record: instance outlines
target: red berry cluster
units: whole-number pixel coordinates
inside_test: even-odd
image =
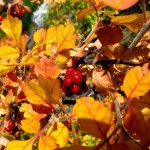
[[[3,21],[5,19],[1,14],[0,17],[0,21]]]
[[[11,134],[12,134],[15,127],[15,123],[11,120],[8,122],[8,126],[4,129]]]
[[[87,91],[86,80],[86,79],[79,70],[75,70],[77,69],[70,67],[72,68],[68,68],[66,72],[66,76],[63,82],[63,92],[68,96],[72,96],[74,94],[79,95],[83,92]]]
[[[23,6],[18,5],[15,5],[11,6],[11,7],[8,13],[10,14],[8,15],[12,15],[11,16],[19,18],[20,19],[23,15],[24,17],[25,11],[25,10]]]

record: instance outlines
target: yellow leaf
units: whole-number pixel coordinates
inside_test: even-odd
[[[5,65],[1,65],[0,63],[0,75],[3,75],[14,69],[16,66],[14,65],[9,65],[11,66],[7,65],[9,66]]]
[[[40,136],[38,145],[38,149],[41,150],[53,150],[59,147],[57,145],[56,143],[56,139],[54,137],[48,136]]]
[[[38,104],[36,105],[45,104],[47,103],[47,98],[45,93],[43,89],[36,83],[32,81],[31,81],[24,83],[25,82],[20,82],[21,87],[24,93],[27,98],[27,100],[33,104]]]
[[[23,141],[15,140],[8,142],[7,147],[6,145],[6,150],[32,150],[32,146],[34,141],[33,139],[31,139]]]
[[[112,118],[112,116],[110,108],[106,107],[102,101],[93,101],[95,100],[91,97],[82,97],[76,101],[76,103],[73,108],[73,115],[76,115],[81,126],[83,130],[84,130],[90,134],[103,140],[106,138],[106,135],[110,127],[111,122]]]
[[[24,117],[28,119],[32,120],[36,119],[41,120],[41,119],[46,117],[48,115],[44,114],[41,114],[33,110],[33,106],[32,108],[33,105],[25,103],[24,102],[21,106],[19,111],[22,112],[24,112]]]
[[[45,29],[42,28],[38,30],[34,33],[33,38],[36,43],[43,43],[45,41],[46,37],[46,33]]]
[[[39,120],[36,119],[32,120],[28,119],[24,119],[22,120],[21,121],[21,127],[25,132],[30,133],[35,133],[39,132],[39,131],[41,127]]]
[[[17,44],[18,44],[22,30],[22,24],[21,20],[20,20],[17,18],[16,17],[14,18],[11,16],[7,16],[7,18],[2,22],[1,26],[0,26],[3,31],[13,39],[15,40]]]
[[[73,48],[75,48],[75,44],[77,37],[75,34],[75,29],[73,25],[74,24],[68,24],[65,28],[63,25],[59,25],[57,28],[56,35],[57,51],[56,53],[58,54],[59,53],[63,50]]]
[[[19,56],[19,50],[9,46],[1,46],[0,49],[0,59],[1,57],[0,63],[4,61],[8,62],[6,61],[10,62],[7,64],[12,63],[16,63],[16,60]]]
[[[123,82],[122,89],[125,93],[126,95],[128,100],[131,100],[133,98],[145,95],[150,89],[150,71],[146,71],[148,72],[144,73],[142,67],[138,66],[135,67],[130,69],[127,73],[125,77]]]
[[[67,64],[68,58],[68,57],[64,55],[58,54],[55,61],[56,61],[56,64],[60,67],[62,67]]]
[[[47,80],[42,76],[40,75],[38,78],[38,82],[39,84],[43,89],[49,101],[49,102],[59,104],[62,97],[62,93],[60,81],[57,79],[47,79]]]
[[[144,18],[143,14],[132,14],[134,15],[129,15],[119,16],[113,17],[111,20],[111,22],[118,24],[116,25],[121,25],[125,26],[131,30],[131,31],[135,33],[139,31],[141,28],[144,22]],[[147,14],[150,16],[148,13]]]
[[[27,54],[21,59],[21,63],[18,64],[22,64],[25,65],[30,64],[35,64],[35,61],[36,63],[34,56],[33,58],[32,54]]]
[[[47,132],[47,135],[54,137],[56,140],[57,138],[57,142],[55,143],[59,144],[60,147],[65,147],[68,141],[69,136],[69,132],[66,126],[63,126],[65,125],[60,122],[57,122],[57,123],[51,126],[50,127]]]

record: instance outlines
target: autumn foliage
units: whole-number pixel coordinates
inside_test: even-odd
[[[143,13],[139,14],[119,15],[114,15],[109,11],[105,11],[105,7],[111,7],[112,9],[125,10],[138,2],[137,0],[87,0],[88,8],[79,11],[77,18],[78,21],[82,20],[87,14],[91,14],[95,12],[97,17],[89,34],[84,40],[80,40],[73,24],[68,22],[67,24],[47,28],[41,28],[34,32],[33,38],[34,44],[31,50],[27,48],[27,42],[28,36],[22,34],[22,22],[20,17],[14,16],[8,13],[6,18],[1,21],[0,29],[10,38],[5,41],[2,41],[0,45],[0,85],[0,114],[1,118],[0,123],[0,132],[1,130],[0,143],[1,147],[7,150],[31,150],[36,147],[40,150],[52,150],[56,149],[65,150],[97,150],[101,149],[112,150],[138,150],[150,148],[150,66],[149,62],[150,58],[150,34],[148,30],[150,28],[149,15],[143,8]],[[87,89],[77,94],[66,95],[63,88],[64,82],[67,77],[66,72],[70,67],[81,73],[81,79],[84,83]],[[124,36],[123,31],[124,28],[128,28],[131,32],[135,33],[139,32],[129,47],[124,47],[121,43]],[[82,139],[88,135],[91,141],[93,137],[97,141],[92,145],[85,144]],[[102,15],[106,16],[110,19],[110,23],[106,24],[100,20]],[[74,78],[71,84],[65,83],[69,88],[77,82]],[[19,134],[26,134],[28,138],[21,139]],[[17,3],[17,6],[25,8],[22,3]],[[73,106],[65,105],[71,103],[74,102]],[[53,1],[59,3],[65,1]],[[50,1],[46,0],[47,3],[53,3]],[[79,82],[81,87],[83,82]],[[143,28],[146,30],[144,33]]]

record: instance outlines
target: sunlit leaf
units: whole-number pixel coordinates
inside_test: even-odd
[[[38,145],[38,149],[41,150],[53,150],[59,147],[57,145],[56,143],[56,139],[54,137],[50,136],[40,136]]]
[[[14,69],[16,66],[14,65],[7,65],[9,66],[5,65],[0,65],[0,75],[3,75]]]
[[[9,65],[9,62],[11,64],[12,63],[16,63],[16,60],[19,56],[19,50],[9,46],[1,46],[0,49],[0,59],[1,57],[0,63],[4,62],[5,60],[7,64],[7,60]]]
[[[40,113],[40,109],[39,111],[35,111],[37,110],[33,108],[35,107],[30,104],[23,103],[20,108],[20,112],[24,112],[24,117],[31,120],[38,119],[39,120],[46,117],[48,112],[46,110],[45,113]]]
[[[21,19],[20,21],[17,17],[13,18],[13,17],[8,15],[7,17],[2,23],[0,27],[5,33],[15,40],[15,41],[20,48],[21,48],[19,42],[20,37],[22,30],[22,24]]]
[[[44,57],[40,59],[40,62],[37,62],[35,65],[35,71],[38,77],[39,74],[45,77],[46,79],[51,78],[55,79],[59,76],[60,70],[58,66],[56,66],[55,61],[51,59],[46,58],[48,57]]]
[[[66,126],[60,122],[57,122],[57,123],[51,126],[50,127],[47,132],[47,135],[49,135],[55,138],[56,140],[57,138],[57,142],[55,143],[59,144],[60,147],[65,147],[68,141],[69,136],[69,132]]]
[[[123,82],[122,89],[125,93],[128,99],[131,100],[131,99],[136,97],[145,95],[150,89],[150,71],[148,71],[148,72],[144,74],[143,69],[142,71],[142,67],[138,66],[135,67],[130,69],[127,73],[125,77]]]
[[[118,25],[122,25],[125,26],[131,30],[131,31],[136,33],[137,32],[140,30],[144,22],[144,19],[143,14],[133,14],[131,15],[117,16],[116,17],[112,16],[110,17],[112,17],[111,22],[112,22]],[[150,16],[148,12],[147,14],[149,16]],[[107,12],[106,14],[108,14]]]
[[[47,80],[42,76],[40,75],[38,78],[38,82],[40,86],[41,86],[45,93],[49,101],[49,102],[59,104],[62,97],[62,91],[60,81],[57,79],[47,79]]]
[[[73,25],[74,24],[69,24],[65,27],[62,25],[60,25],[57,27],[56,36],[57,52],[56,52],[57,54],[61,52],[63,50],[73,48],[75,47],[75,44],[77,37],[75,34],[75,29]]]
[[[21,87],[24,93],[27,98],[27,100],[33,104],[38,104],[36,105],[45,104],[47,103],[47,99],[46,95],[44,91],[36,82],[30,81],[25,83],[24,82],[20,82]]]
[[[28,119],[25,119],[21,120],[21,127],[25,132],[30,133],[37,133],[40,129],[41,126],[39,120],[36,119],[32,120]]]
[[[33,54],[26,54],[21,60],[20,64],[26,65],[31,64],[35,64],[35,58],[31,55]]]
[[[123,0],[97,0],[95,1],[101,2],[105,3],[104,4],[109,6],[115,9],[123,10],[127,9],[132,6],[138,2],[138,0],[129,0],[131,1]]]
[[[99,138],[102,140],[104,140],[106,137],[106,135],[110,127],[110,124],[112,119],[111,110],[107,107],[105,107],[104,103],[100,101],[93,101],[95,100],[91,97],[82,97],[76,101],[76,103],[73,108],[73,115],[75,115],[78,117],[78,121],[80,124],[83,130],[84,130],[90,134]]]
[[[32,146],[34,141],[33,139],[31,139],[23,141],[15,140],[8,142],[6,149],[9,150],[32,150]]]

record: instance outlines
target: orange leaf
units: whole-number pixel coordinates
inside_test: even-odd
[[[112,45],[120,42],[123,37],[123,35],[122,31],[119,26],[118,26],[114,24],[110,24],[110,25],[101,26],[97,32],[98,39],[99,39],[103,46],[110,45]]]
[[[150,127],[149,129],[150,121],[150,92],[143,97],[139,99],[136,99],[132,101],[132,105],[130,105],[123,119],[123,122],[125,127],[128,131],[130,134],[130,135],[139,140],[145,146],[150,146],[150,137],[149,139],[150,131]]]
[[[40,59],[40,62],[37,62],[35,65],[35,71],[38,77],[39,73],[40,74],[46,78],[46,79],[51,78],[55,79],[59,76],[60,70],[58,66],[56,66],[54,60],[50,59],[46,58],[48,57],[44,57]]]
[[[90,14],[92,14],[95,10],[95,8],[93,7],[89,8],[83,9],[78,13],[77,20],[78,21],[79,21],[83,19],[84,19],[85,15]],[[95,5],[95,6],[97,10],[100,10],[106,6],[107,5],[105,5],[101,2]],[[94,2],[93,3],[94,5]]]
[[[129,101],[130,100],[133,98],[145,95],[150,89],[150,71],[146,71],[148,72],[144,73],[142,67],[138,66],[135,67],[130,69],[127,73],[125,77],[123,82],[122,89],[125,93]]]
[[[25,83],[20,81],[20,85],[24,93],[27,98],[27,100],[33,104],[42,105],[40,104],[45,104],[47,103],[47,99],[46,95],[44,91],[36,82],[30,81]]]
[[[47,132],[47,135],[49,135],[55,138],[56,140],[57,138],[57,142],[56,143],[61,147],[65,147],[68,141],[69,136],[69,132],[66,126],[60,122],[57,122],[57,123],[51,126],[50,127]]]
[[[9,150],[32,150],[32,146],[34,141],[33,139],[31,139],[23,141],[15,140],[8,142],[6,149]]]
[[[34,110],[34,106],[33,106],[30,104],[23,103],[20,108],[20,112],[24,112],[24,117],[31,120],[38,119],[39,120],[46,117],[47,116],[47,112],[43,113],[39,113],[39,111]]]
[[[110,93],[115,91],[111,78],[111,77],[108,71],[102,69],[99,71],[98,72],[95,68],[93,71],[92,77],[92,81],[93,83],[96,87],[102,94],[106,95],[110,94]]]
[[[74,114],[78,117],[78,121],[83,129],[84,130],[90,134],[103,140],[106,138],[106,135],[110,127],[111,122],[112,118],[111,111],[108,107],[105,107],[104,103],[100,101],[93,101],[95,100],[91,97],[82,97],[76,101],[76,103],[73,108],[73,116]]]
[[[38,145],[38,149],[41,150],[53,150],[59,147],[57,145],[56,143],[56,139],[54,137],[48,136],[40,136]]]
[[[70,147],[59,148],[56,150],[96,150],[96,147],[92,147],[78,146],[72,146]]]
[[[104,4],[109,6],[115,9],[123,10],[127,9],[132,6],[138,2],[138,0],[129,0],[131,1],[123,0],[96,0],[99,2],[103,2]]]
[[[38,82],[40,86],[41,86],[45,93],[47,97],[49,102],[59,104],[62,97],[62,91],[60,81],[57,79],[47,79],[47,80],[42,76],[40,75],[38,78]]]
[[[21,127],[25,132],[30,133],[35,133],[39,132],[39,131],[41,127],[39,120],[36,119],[32,120],[28,119],[24,119],[22,120],[21,121]]]

